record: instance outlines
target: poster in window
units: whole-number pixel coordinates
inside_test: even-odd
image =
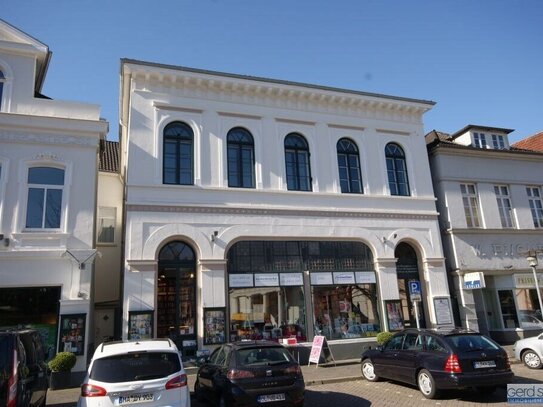
[[[153,337],[153,318],[154,316],[153,311],[129,311],[129,327],[128,338],[129,340],[152,339]]]
[[[437,325],[452,325],[453,323],[452,312],[450,303],[450,299],[446,297],[440,298],[434,298],[434,307],[436,315],[436,319]]]
[[[85,348],[85,336],[86,314],[66,314],[60,316],[59,352],[70,352],[76,355],[83,355]]]
[[[401,304],[399,300],[393,300],[389,301],[385,301],[386,305],[387,318],[389,331],[395,331],[400,330],[404,328],[402,315],[401,308]]]
[[[226,336],[225,334],[226,324],[225,325],[226,320],[225,315],[226,313],[225,308],[205,308],[204,311],[204,345],[224,344]]]

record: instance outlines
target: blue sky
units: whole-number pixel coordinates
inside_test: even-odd
[[[96,103],[102,106],[102,116],[110,122],[109,140],[117,140],[119,73],[121,57],[238,74],[301,82],[434,101],[438,104],[424,116],[425,132],[435,129],[453,133],[468,124],[474,124],[515,129],[509,139],[515,141],[543,130],[543,0],[354,0],[350,1],[262,0],[3,0],[1,18],[49,46],[53,54],[43,92],[51,98]]]

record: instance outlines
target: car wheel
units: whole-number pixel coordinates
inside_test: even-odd
[[[435,382],[430,372],[426,369],[422,369],[417,376],[417,383],[418,387],[421,392],[426,398],[431,399],[436,398],[438,394],[438,390],[436,389]]]
[[[530,349],[523,352],[522,356],[522,360],[525,365],[529,368],[532,369],[539,369],[542,367],[542,363],[541,359],[538,355],[537,353]]]
[[[361,366],[361,370],[363,377],[367,380],[371,382],[375,382],[379,380],[379,376],[375,374],[373,362],[369,359],[366,359],[362,361]]]

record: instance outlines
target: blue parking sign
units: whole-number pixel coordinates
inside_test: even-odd
[[[419,302],[421,299],[421,288],[420,281],[414,280],[410,281],[409,282],[409,289],[411,300],[414,301],[418,300]]]

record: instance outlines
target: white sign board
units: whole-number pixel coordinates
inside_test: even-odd
[[[353,272],[334,272],[333,275],[333,280],[334,284],[339,285],[351,285],[355,284],[355,277]]]
[[[333,285],[332,273],[328,272],[312,272],[310,275],[311,284],[314,285]]]
[[[408,282],[409,286],[409,290],[410,296],[411,301],[421,301],[421,288],[420,281],[416,280],[412,280]]]
[[[514,274],[514,278],[515,288],[535,288],[535,280],[533,274],[525,273],[527,274]],[[543,277],[542,275],[538,275],[538,282],[540,287],[543,286]]]
[[[369,272],[355,272],[355,277],[357,285],[358,284],[374,284],[376,283],[376,279],[375,272],[371,271]]]
[[[464,279],[463,288],[466,289],[477,289],[484,288],[486,287],[484,275],[482,272],[473,272],[471,273],[467,273],[464,275]]]
[[[229,274],[229,286],[233,288],[242,287],[253,287],[253,274]]]
[[[302,286],[303,284],[303,277],[302,273],[280,273],[279,278],[280,276],[280,285],[283,286]]]
[[[325,339],[325,337],[323,336],[316,335],[314,338],[309,358],[309,363],[314,363],[318,364],[320,359],[320,356]]]
[[[279,277],[277,273],[255,273],[254,278],[254,283],[255,287],[270,287],[279,286]]]

